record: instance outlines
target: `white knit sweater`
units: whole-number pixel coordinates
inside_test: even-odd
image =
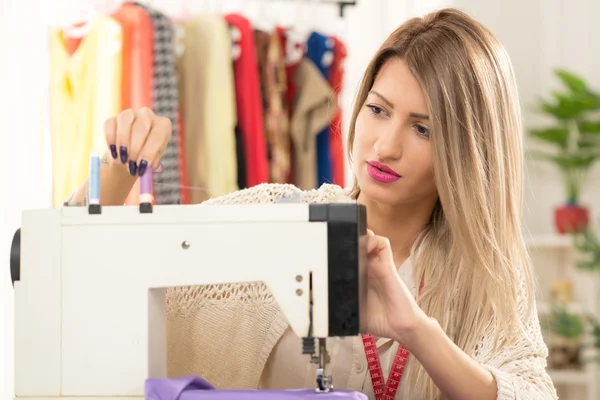
[[[170,376],[180,376],[188,374],[200,375],[219,388],[256,388],[269,355],[288,326],[286,319],[264,284],[260,283],[240,284],[171,288],[167,297],[168,334],[168,372]],[[498,387],[498,400],[545,400],[558,398],[551,380],[546,371],[547,348],[543,340],[536,312],[526,325],[528,334],[521,339],[517,345],[505,348],[499,352],[492,352],[492,337],[485,337],[471,356],[494,374]],[[298,193],[298,189],[291,185],[275,184],[265,184],[208,200],[201,205],[226,204],[273,203],[282,196]],[[308,203],[325,203],[347,199],[348,192],[335,185],[323,185],[320,189],[300,192],[302,201]],[[521,303],[518,309],[525,309]]]

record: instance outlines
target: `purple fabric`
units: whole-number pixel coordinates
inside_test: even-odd
[[[188,376],[179,378],[167,378],[147,379],[145,386],[145,400],[226,400],[298,400],[302,399],[311,400],[367,400],[367,398],[363,393],[335,389],[326,393],[318,393],[311,389],[273,390],[216,390],[208,381],[196,376]]]

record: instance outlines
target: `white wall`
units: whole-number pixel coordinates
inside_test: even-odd
[[[2,52],[0,67],[0,126],[2,130],[2,144],[0,150],[0,399],[4,400],[9,398],[12,392],[12,373],[13,359],[12,344],[13,306],[12,289],[8,267],[9,249],[13,234],[20,224],[20,209],[47,206],[49,198],[43,178],[40,155],[36,150],[40,128],[40,105],[43,100],[40,95],[46,84],[44,72],[46,68],[43,60],[46,49],[42,27],[42,16],[46,8],[43,0],[31,0],[29,1],[0,1],[0,48]]]

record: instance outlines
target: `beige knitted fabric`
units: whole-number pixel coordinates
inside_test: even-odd
[[[255,283],[172,288],[167,292],[168,344],[168,376],[178,376],[193,374],[201,376],[219,388],[253,388],[257,386],[263,368],[272,349],[287,327],[287,321],[265,284]],[[291,185],[281,184],[264,184],[208,200],[198,206],[206,206],[214,204],[234,204],[273,203],[283,196],[297,194],[299,189]],[[327,185],[319,189],[301,192],[303,201],[309,203],[330,202],[344,195],[344,191],[337,186]],[[284,259],[281,267],[285,267]]]
[[[265,285],[260,283],[249,283],[173,288],[168,292],[167,301],[168,331],[168,372],[171,377],[192,374],[201,376],[219,388],[256,388],[270,353],[288,326],[287,321]],[[527,325],[529,333],[515,346],[506,348],[499,352],[492,352],[492,337],[485,336],[473,357],[494,375],[498,384],[498,400],[535,400],[557,399],[556,392],[546,370],[547,348],[542,338],[538,317],[536,313]],[[299,194],[304,203],[318,203],[347,201],[349,192],[335,185],[323,185],[320,189],[299,192],[294,186],[282,184],[264,184],[205,201],[201,206],[216,204],[234,204],[273,203],[283,196]]]

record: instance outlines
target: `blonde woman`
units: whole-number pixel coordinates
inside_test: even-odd
[[[350,123],[349,146],[356,178],[351,191],[331,185],[300,193],[303,202],[325,202],[353,199],[366,206],[370,231],[368,336],[329,339],[331,358],[328,368],[336,387],[364,392],[371,399],[543,400],[558,398],[546,370],[547,349],[543,342],[535,306],[532,271],[522,233],[523,148],[520,108],[511,61],[502,46],[487,29],[458,10],[447,9],[405,22],[382,45],[365,72]],[[218,387],[276,389],[314,387],[315,367],[301,351],[300,339],[294,335],[266,287],[260,283],[173,289],[169,294],[169,375],[199,374]],[[156,168],[170,132],[169,122],[146,109],[126,112],[106,122],[106,138],[112,150],[102,168],[102,204],[123,204],[133,182],[117,149],[126,148],[129,160]],[[203,204],[272,203],[285,194],[298,193],[292,185],[265,184],[207,201]],[[387,385],[371,378],[363,347],[375,343]],[[71,198],[71,204],[83,201],[86,185]],[[398,376],[395,387],[388,375]]]

